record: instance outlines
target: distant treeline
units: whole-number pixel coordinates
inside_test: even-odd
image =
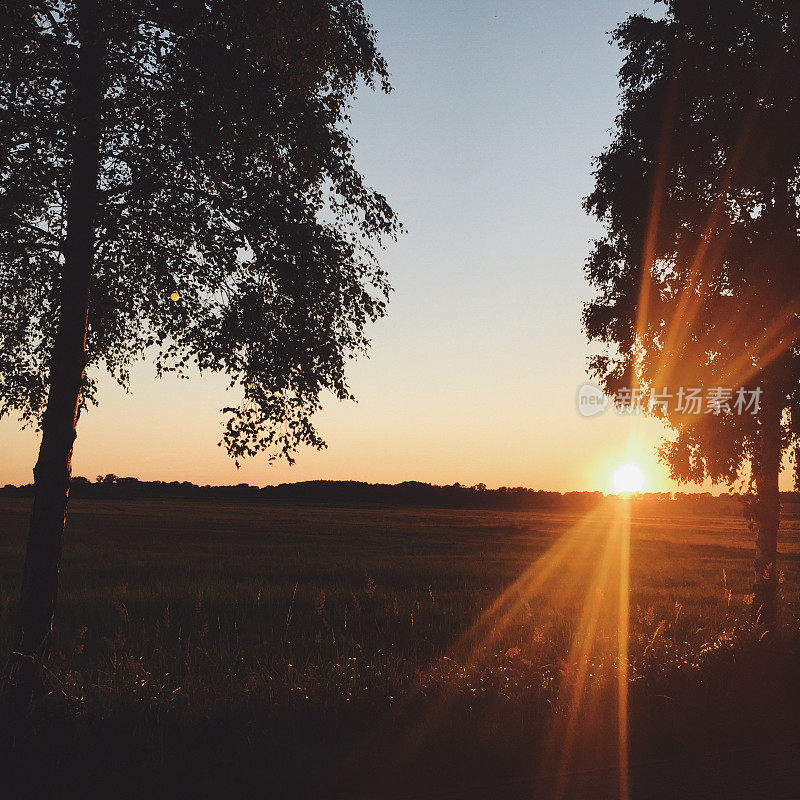
[[[543,509],[587,510],[605,499],[602,492],[553,492],[520,487],[504,487],[489,489],[483,484],[468,486],[459,484],[441,485],[412,481],[395,484],[318,480],[259,487],[246,484],[223,486],[198,485],[188,482],[141,481],[137,479],[109,474],[92,481],[84,477],[73,477],[71,491],[72,498],[116,499],[163,499],[277,501],[330,504],[355,504],[510,510]],[[720,511],[741,511],[745,497],[733,494],[668,493],[646,493],[632,498],[635,504],[667,506],[677,504]],[[0,488],[0,496],[33,496],[33,484],[20,486],[8,485]],[[800,506],[800,492],[782,493],[783,505]]]

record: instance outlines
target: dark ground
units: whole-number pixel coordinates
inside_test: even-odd
[[[257,504],[85,500],[74,502],[66,541],[55,647],[45,678],[49,690],[5,761],[7,796],[229,797],[233,796],[379,798],[620,797],[618,727],[618,539],[607,535],[619,511],[611,507],[588,519],[565,513],[346,508]],[[738,517],[687,513],[654,515],[652,511],[631,520],[628,671],[631,798],[800,797],[800,724],[797,520],[784,523],[783,631],[765,636],[749,626],[750,538]],[[28,500],[0,498],[3,560],[0,568],[3,648],[9,648]],[[519,602],[465,644],[463,636],[509,585],[527,586]],[[552,554],[573,538],[577,547],[560,561]]]

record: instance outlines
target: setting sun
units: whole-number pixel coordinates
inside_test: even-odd
[[[628,494],[644,491],[646,480],[644,472],[636,465],[632,463],[625,463],[615,470],[612,477],[612,481],[614,492],[620,494]]]

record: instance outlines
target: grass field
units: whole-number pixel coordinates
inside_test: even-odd
[[[136,775],[136,795],[158,795],[177,785],[198,795],[259,786],[265,796],[416,796],[456,785],[454,796],[497,796],[488,785],[508,796],[620,796],[620,751],[630,749],[633,796],[682,796],[717,772],[735,789],[767,778],[759,769],[738,777],[743,764],[762,759],[770,781],[782,781],[795,759],[800,591],[800,522],[791,517],[782,523],[783,634],[764,638],[750,626],[751,536],[739,517],[648,509],[612,501],[589,515],[179,502],[78,500],[72,503],[64,549],[54,652],[46,675],[52,691],[34,718],[20,769],[50,759],[48,773],[34,772],[37,781],[79,772],[118,795],[127,793]],[[5,653],[10,643],[29,501],[2,497],[2,640]],[[701,758],[718,759],[705,770]]]

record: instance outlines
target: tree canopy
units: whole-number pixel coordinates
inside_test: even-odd
[[[350,397],[345,374],[347,360],[366,348],[365,325],[384,313],[389,286],[375,255],[381,241],[398,233],[400,225],[383,195],[368,186],[355,164],[353,139],[347,130],[349,101],[360,84],[389,90],[387,67],[376,48],[375,34],[359,0],[180,0],[104,0],[98,2],[101,82],[100,149],[83,400],[94,401],[97,376],[104,369],[126,386],[132,361],[147,355],[160,371],[212,370],[226,373],[242,402],[228,409],[223,443],[236,459],[262,451],[289,456],[300,444],[323,445],[311,419],[325,390],[342,399]],[[47,400],[48,371],[62,298],[66,216],[74,159],[70,149],[77,123],[75,99],[80,82],[79,1],[5,2],[5,30],[0,47],[0,414],[15,413],[27,421],[39,420]]]
[[[669,0],[661,16],[632,15],[612,35],[625,54],[620,73],[620,110],[613,140],[596,162],[596,186],[584,204],[606,227],[587,261],[586,272],[598,295],[585,307],[584,322],[589,337],[603,345],[590,361],[591,370],[611,394],[635,385],[660,391],[665,387],[761,387],[778,416],[788,408],[779,444],[783,450],[800,443],[800,364],[796,342],[800,328],[800,244],[797,220],[800,154],[800,5],[786,0],[713,0],[701,3]],[[676,479],[733,483],[751,467],[754,475],[762,458],[762,414],[689,414],[659,408],[653,410],[675,428],[677,437],[661,450]]]

